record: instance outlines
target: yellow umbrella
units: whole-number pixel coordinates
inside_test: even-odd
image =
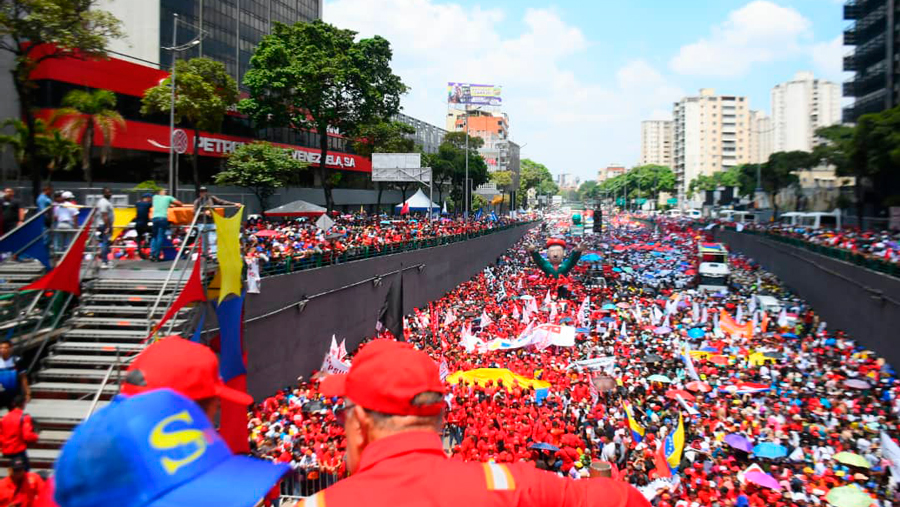
[[[866,493],[854,486],[844,486],[830,490],[826,496],[827,502],[835,507],[868,507],[873,503],[873,499]]]
[[[863,457],[857,454],[848,452],[844,451],[846,452],[841,452],[834,455],[834,460],[847,465],[868,469],[870,466],[869,462]]]

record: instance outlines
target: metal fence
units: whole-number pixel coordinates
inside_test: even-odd
[[[297,498],[303,498],[311,496],[324,489],[332,485],[341,479],[340,474],[333,474],[324,472],[317,468],[306,470],[298,468],[291,471],[283,477],[280,487],[282,497]]]
[[[465,234],[450,235],[391,244],[375,247],[352,247],[338,255],[332,252],[314,253],[307,255],[297,255],[260,264],[260,276],[264,277],[288,274],[300,271],[378,257],[440,246],[488,235],[515,227],[529,224],[534,222],[519,222],[514,224],[510,224]]]
[[[807,250],[822,255],[843,261],[891,276],[900,278],[900,265],[883,260],[875,257],[853,252],[849,250],[811,243],[803,239],[790,237],[772,233],[767,231],[760,231],[745,229],[743,233],[755,235]],[[726,227],[727,230],[736,231],[733,227]]]

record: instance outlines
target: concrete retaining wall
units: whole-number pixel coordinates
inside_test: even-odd
[[[271,395],[278,389],[295,383],[299,374],[308,378],[311,371],[319,368],[333,334],[347,340],[348,349],[353,349],[365,338],[374,334],[377,317],[391,283],[398,275],[387,276],[379,287],[370,282],[354,285],[358,282],[403,268],[425,264],[423,269],[407,269],[403,271],[404,311],[409,312],[439,298],[492,263],[531,228],[531,224],[448,245],[262,279],[261,294],[249,294],[245,307],[245,349],[248,355],[248,390],[257,400]],[[328,294],[310,299],[301,312],[295,308],[278,311],[311,295],[332,291]]]
[[[751,257],[767,270],[775,274],[798,295],[807,300],[832,329],[841,329],[867,347],[877,352],[895,366],[900,364],[900,280],[845,262],[759,236],[720,229],[715,233],[716,239],[728,245],[730,249]]]

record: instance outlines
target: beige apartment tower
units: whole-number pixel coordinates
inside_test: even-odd
[[[698,96],[686,97],[674,104],[674,134],[673,169],[676,175],[676,190],[679,207],[686,208],[691,207],[686,201],[688,187],[691,181],[701,174],[710,175],[750,161],[751,156],[750,141],[751,133],[749,102],[746,97],[738,96],[716,95],[714,89],[701,89]],[[691,205],[699,206],[699,196],[693,196]]]
[[[641,122],[641,150],[640,165],[656,164],[666,166],[672,168],[673,160],[674,130],[674,122],[670,120],[650,120]]]

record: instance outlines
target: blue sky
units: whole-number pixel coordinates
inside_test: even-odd
[[[670,117],[672,102],[709,86],[721,94],[749,96],[751,108],[770,112],[770,88],[801,70],[811,70],[819,77],[842,82],[841,57],[850,49],[841,45],[843,2],[835,0],[562,0],[552,3],[527,0],[326,0],[324,20],[368,36],[379,33],[393,43],[395,70],[412,89],[402,102],[405,113],[440,126],[444,126],[446,81],[464,81],[502,85],[512,139],[524,146],[521,155],[546,164],[555,173],[567,172],[593,179],[598,169],[612,163],[632,165],[639,160],[641,120]]]

